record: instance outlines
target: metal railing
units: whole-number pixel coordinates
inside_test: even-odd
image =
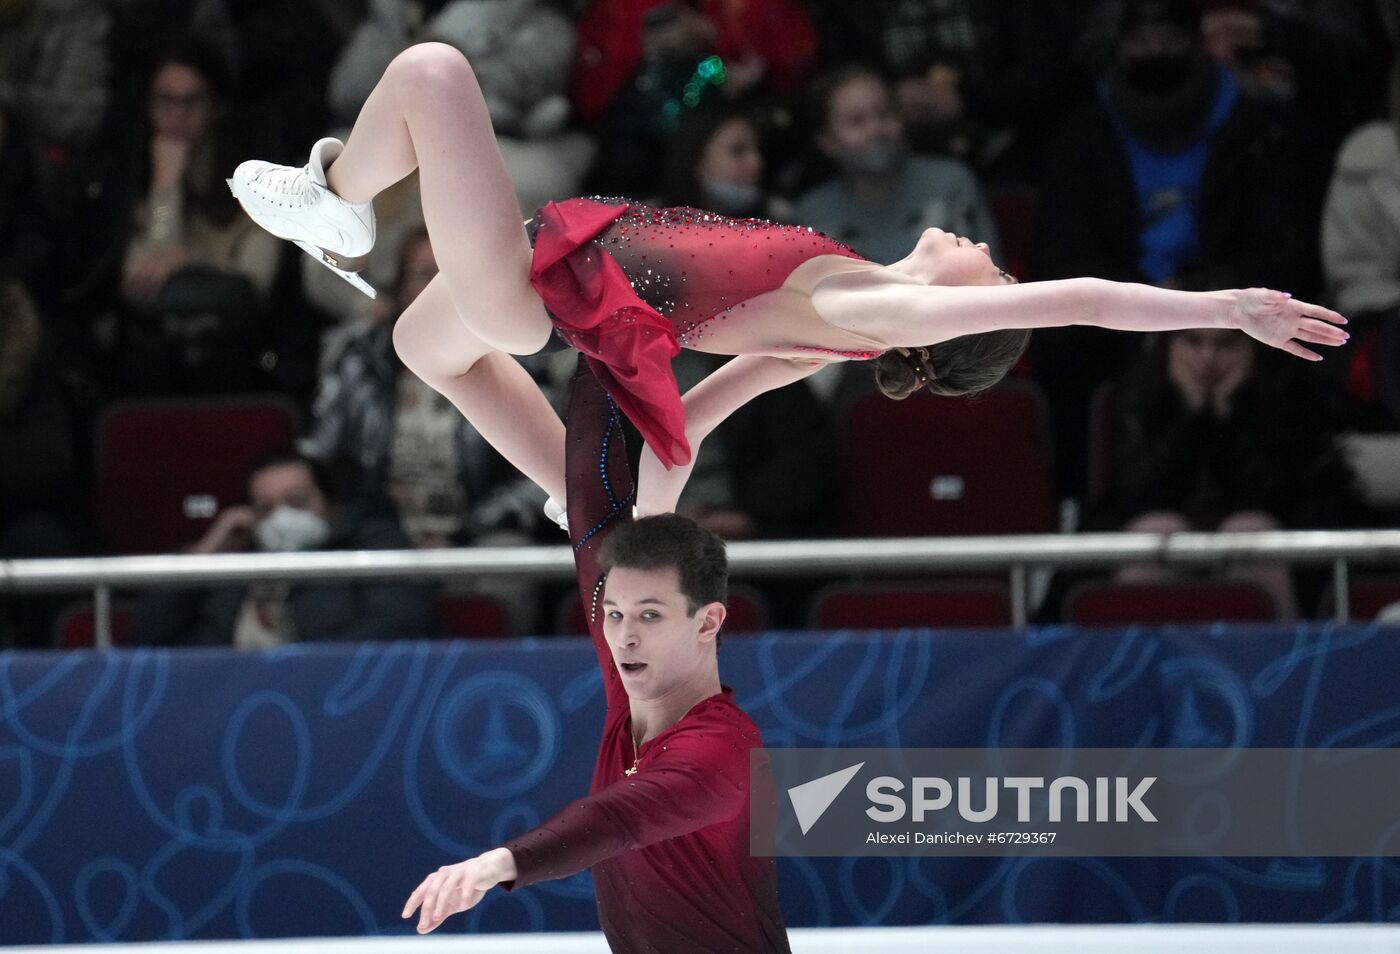
[[[1350,566],[1357,563],[1400,567],[1400,530],[1292,531],[1237,533],[1126,533],[737,542],[727,546],[733,576],[779,576],[1003,570],[1010,576],[1013,627],[1024,628],[1028,615],[1028,573],[1033,568],[1108,567],[1147,562],[1174,565],[1208,565],[1234,561],[1279,562],[1291,565],[1331,564],[1335,595],[1334,618],[1345,622],[1350,616],[1348,585]],[[0,561],[0,593],[92,590],[96,622],[96,646],[110,647],[111,592],[114,587],[185,586],[234,581],[409,578],[430,579],[464,576],[507,576],[546,579],[573,577],[574,565],[567,545],[434,550],[346,551],[279,554],[170,555]]]

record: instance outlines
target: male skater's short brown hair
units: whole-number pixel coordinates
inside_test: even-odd
[[[601,568],[606,572],[615,567],[646,570],[674,567],[678,575],[680,589],[687,599],[687,613],[692,616],[704,605],[715,602],[725,603],[727,596],[727,560],[724,541],[688,518],[673,513],[649,517],[623,524],[615,529],[604,543],[599,556]]]

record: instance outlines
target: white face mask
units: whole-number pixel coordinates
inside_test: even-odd
[[[835,160],[847,174],[859,177],[883,177],[888,176],[899,170],[904,163],[907,153],[907,145],[902,137],[876,139],[862,147],[842,152],[835,156]]]
[[[762,197],[761,187],[756,184],[742,183],[716,180],[702,182],[701,185],[708,207],[722,214],[744,213],[753,210]]]
[[[323,545],[330,536],[330,528],[328,522],[320,516],[310,511],[280,504],[256,525],[255,538],[261,550],[273,552],[288,552],[313,550]]]

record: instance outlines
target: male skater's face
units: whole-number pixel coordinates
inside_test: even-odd
[[[725,606],[718,602],[700,606],[693,615],[688,612],[687,597],[680,591],[678,571],[673,567],[646,570],[617,566],[608,573],[603,603],[604,633],[629,697],[636,699],[658,699],[671,689],[717,672],[715,640],[725,617]]]

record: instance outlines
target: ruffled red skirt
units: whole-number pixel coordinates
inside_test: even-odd
[[[631,420],[658,458],[667,468],[690,463],[692,452],[685,434],[685,412],[671,363],[681,350],[671,323],[636,294],[618,262],[591,241],[628,210],[628,205],[610,206],[582,198],[549,203],[538,211],[539,227],[535,236],[530,278],[561,337],[585,356],[592,370],[622,412]]]

